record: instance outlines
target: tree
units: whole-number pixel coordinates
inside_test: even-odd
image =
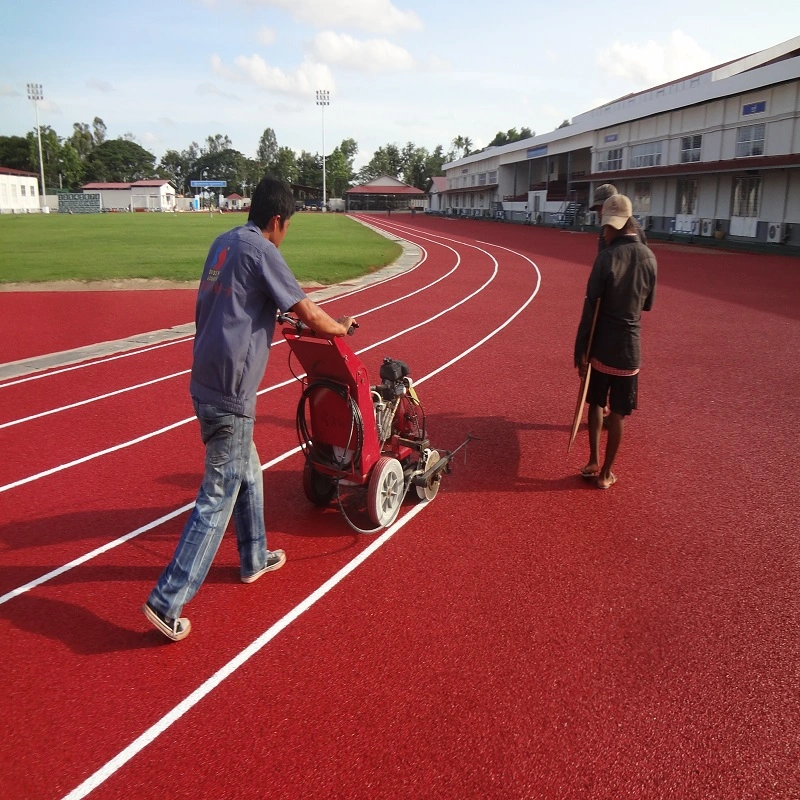
[[[290,147],[280,147],[277,152],[275,161],[272,168],[272,174],[277,178],[291,184],[298,182],[298,161],[295,153]],[[261,175],[263,178],[263,171]]]
[[[210,154],[217,154],[225,150],[228,150],[232,148],[232,143],[230,139],[227,135],[224,136],[218,133],[213,136],[208,136],[206,139],[206,147],[203,152]]]
[[[59,160],[59,186],[65,188],[76,190],[83,184],[84,164],[74,146],[68,141],[63,144],[61,148]]]
[[[303,150],[297,158],[297,183],[301,185],[322,189],[322,160],[320,156]]]
[[[403,171],[403,160],[401,152],[396,144],[388,144],[377,149],[369,163],[360,170],[358,176],[359,181],[363,183],[374,179],[382,175],[387,175],[399,179]]]
[[[102,144],[106,141],[107,131],[106,125],[102,119],[96,116],[93,120],[93,125],[94,145],[98,146]]]
[[[464,137],[464,156],[468,156],[472,152],[473,142],[469,137]]]
[[[73,133],[67,141],[75,150],[81,160],[85,162],[95,145],[90,126],[86,123],[76,123],[73,124]]]
[[[28,141],[25,137],[17,136],[0,136],[0,165],[14,169],[33,172],[37,171],[38,163],[38,149],[35,160],[31,160],[31,154]]]
[[[346,191],[352,184],[354,176],[353,160],[358,151],[358,145],[354,139],[349,138],[342,141],[327,158],[326,169],[330,197],[342,197]]]
[[[426,160],[425,168],[426,178],[430,178],[443,175],[443,165],[449,160],[449,156],[445,154],[442,145],[437,145],[433,152],[431,152]]]
[[[568,127],[571,123],[569,119],[565,119],[558,127],[557,129]]]
[[[155,156],[136,143],[129,141],[118,139],[105,141],[94,149],[87,161],[86,168],[86,176],[89,180],[109,182],[131,182],[151,177],[154,172]]]
[[[267,172],[274,173],[274,165],[276,164],[278,155],[278,145],[276,136],[274,130],[269,127],[265,129],[260,138],[256,153],[256,161],[260,164],[262,171]]]

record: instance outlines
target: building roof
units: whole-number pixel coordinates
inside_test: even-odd
[[[36,173],[32,172],[25,171],[12,168],[0,166],[0,174],[19,176],[38,177]]]
[[[131,186],[134,187],[158,187],[166,185],[171,183],[171,181],[167,179],[144,179],[132,183]]]
[[[241,194],[236,193],[232,193],[225,198],[228,200],[235,200],[244,199]]]
[[[428,193],[433,193],[444,192],[447,187],[447,178],[444,176],[436,176],[431,178],[431,185],[429,188]]]
[[[131,184],[126,182],[95,182],[86,184],[81,187],[84,190],[126,190],[131,188]]]
[[[392,176],[386,175],[382,175],[362,185],[350,188],[346,192],[346,194],[417,195],[425,195],[423,191],[407,184]]]

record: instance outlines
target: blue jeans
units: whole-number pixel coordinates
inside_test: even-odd
[[[264,568],[268,556],[263,509],[263,475],[253,439],[254,420],[209,405],[199,404],[195,399],[194,404],[206,450],[204,478],[196,499],[196,504],[184,528],[173,558],[160,577],[148,600],[152,607],[171,618],[178,618],[184,605],[196,594],[207,575],[231,517],[234,521],[242,576],[252,575]]]

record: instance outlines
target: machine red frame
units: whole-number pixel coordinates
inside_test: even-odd
[[[321,381],[328,381],[337,384],[347,391],[347,401],[321,384],[316,395],[310,399],[313,436],[316,444],[326,445],[344,452],[353,446],[347,433],[351,426],[350,410],[348,400],[352,400],[361,412],[365,431],[375,432],[375,419],[368,373],[363,363],[342,338],[316,333],[309,329],[283,328],[283,335],[307,375],[307,384],[311,386]],[[358,457],[345,465],[327,464],[314,459],[314,468],[333,477],[343,477],[356,484],[366,483],[373,466],[382,455],[377,436],[365,435]]]

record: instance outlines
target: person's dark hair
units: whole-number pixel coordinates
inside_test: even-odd
[[[295,202],[290,186],[284,182],[266,175],[257,185],[252,196],[248,220],[255,223],[261,231],[265,230],[273,217],[281,216],[281,228],[295,211]]]

